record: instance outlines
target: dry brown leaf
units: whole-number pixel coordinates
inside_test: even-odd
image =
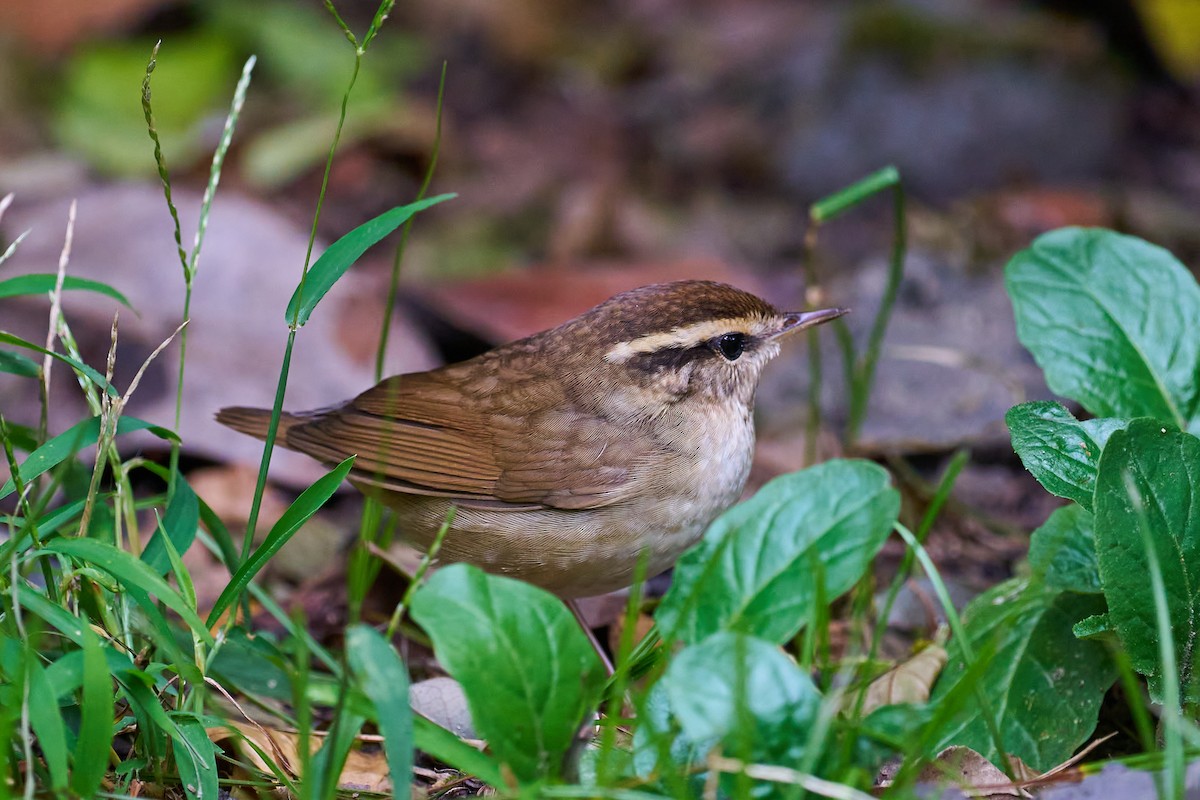
[[[299,761],[299,733],[231,721],[227,726],[207,728],[206,733],[213,742],[219,745],[226,743],[256,768],[267,775],[275,774],[258,750],[268,755],[278,767],[296,778]],[[392,789],[392,780],[383,750],[364,752],[359,749],[352,749],[339,777],[338,786],[340,790],[388,794]],[[309,739],[310,752],[317,753],[324,741],[324,733],[314,732]],[[367,738],[359,737],[357,741],[361,744]]]
[[[997,767],[973,749],[963,746],[951,746],[941,751],[936,758],[923,769],[918,778],[920,782],[939,784],[952,782],[968,796],[989,798],[1022,797],[1027,798],[1033,796],[1016,785]]]
[[[947,661],[947,654],[944,648],[936,644],[931,644],[908,660],[897,665],[873,681],[865,691],[866,696],[862,702],[861,713],[865,716],[880,707],[904,703],[919,704],[927,702],[933,685]],[[845,708],[855,708],[857,703],[857,696],[847,696]]]

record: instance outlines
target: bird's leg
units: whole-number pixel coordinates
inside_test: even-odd
[[[574,599],[565,600],[567,606],[575,617],[585,635],[599,657],[606,671],[606,675],[610,678],[614,675],[615,669],[612,661],[591,629]]]

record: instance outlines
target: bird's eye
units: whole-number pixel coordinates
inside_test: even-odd
[[[721,335],[712,341],[713,348],[721,353],[727,360],[733,361],[740,357],[745,348],[746,342],[745,334],[734,332]]]

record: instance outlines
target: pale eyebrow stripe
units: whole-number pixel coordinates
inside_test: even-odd
[[[721,334],[736,331],[752,334],[757,326],[745,318],[727,318],[718,320],[708,320],[676,328],[670,331],[650,334],[634,339],[618,343],[607,351],[604,359],[610,363],[624,363],[635,355],[649,353],[671,348],[687,348],[700,344]]]

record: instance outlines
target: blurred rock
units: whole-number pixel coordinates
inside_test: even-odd
[[[1015,325],[1000,266],[995,263],[980,271],[971,271],[958,254],[934,252],[915,244],[909,249],[905,272],[881,354],[859,447],[864,452],[925,452],[949,449],[963,443],[1006,443],[1009,435],[1003,421],[1006,410],[1016,403],[1049,396],[1040,371],[1016,338]],[[822,288],[831,303],[849,306],[853,312],[845,318],[861,354],[887,281],[888,264],[879,254],[847,270],[841,270]],[[809,384],[807,356],[804,347],[784,347],[784,366],[767,369],[760,392],[760,406],[764,417],[801,426]],[[841,429],[848,409],[841,353],[830,330],[820,330],[824,366],[822,396],[827,419]]]
[[[261,444],[216,424],[212,415],[224,405],[271,406],[287,337],[284,308],[301,274],[308,232],[279,217],[267,206],[223,190],[214,203],[194,285],[180,432],[186,452],[215,460],[259,463]],[[136,314],[105,297],[81,291],[64,293],[64,311],[86,361],[103,371],[113,314],[121,309],[115,384],[122,392],[146,356],[180,323],[184,291],[182,271],[161,189],[153,184],[130,184],[94,186],[81,191],[68,274],[104,281],[127,295]],[[285,408],[299,410],[316,408],[350,398],[373,384],[372,340],[382,316],[383,287],[373,277],[351,271],[336,285],[297,336]],[[7,275],[55,272],[63,240],[69,197],[27,205],[18,198],[2,222],[7,239],[28,228],[33,230],[5,266]],[[151,366],[126,411],[173,429],[176,379],[181,342],[177,339]],[[388,374],[434,367],[437,360],[422,334],[403,317],[395,316],[386,370]],[[4,328],[44,343],[48,306],[45,298],[23,298],[0,302]],[[56,368],[51,407],[51,429],[58,432],[87,414],[67,370]],[[14,421],[29,422],[38,419],[34,383],[3,374],[0,378],[0,404]],[[289,483],[307,483],[322,471],[311,459],[277,449],[272,474]],[[190,246],[200,201],[199,193],[176,187],[173,196],[184,224],[183,241]],[[144,436],[138,443],[159,443]]]
[[[409,697],[413,710],[438,725],[465,739],[475,739],[479,738],[474,728],[466,698],[461,686],[457,681],[448,677],[437,677],[413,683],[409,689]]]

